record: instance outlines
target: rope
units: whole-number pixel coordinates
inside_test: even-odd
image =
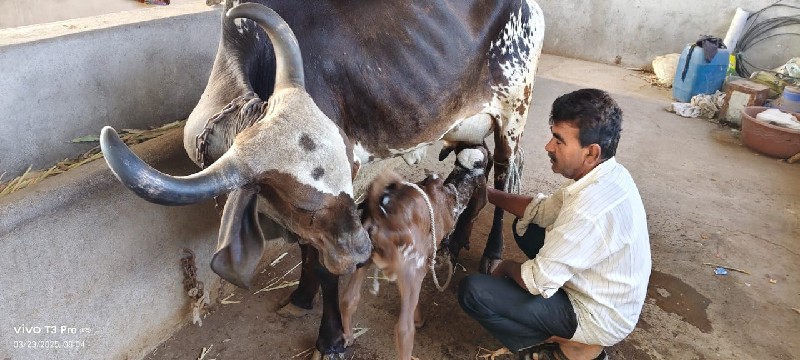
[[[520,148],[514,161],[503,163],[495,161],[495,164],[507,166],[507,173],[504,184],[504,191],[508,193],[519,194],[521,190],[520,184],[521,182],[521,171],[524,164],[524,151]]]
[[[207,139],[208,135],[214,131],[214,126],[218,124],[221,120],[238,109],[242,110],[237,116],[234,124],[230,124],[226,129],[233,134],[223,134],[223,136],[230,135],[234,137],[238,133],[252,125],[262,117],[264,108],[268,103],[261,101],[257,94],[249,92],[232,100],[219,112],[208,119],[201,133],[195,137],[195,144],[196,148],[195,161],[202,169],[210,165],[206,158],[207,154],[208,143]],[[257,111],[253,111],[253,106],[257,106]],[[232,138],[228,139],[232,142]]]
[[[442,293],[451,281],[453,273],[452,266],[448,266],[449,270],[447,279],[444,285],[440,285],[435,269],[436,261],[436,256],[438,244],[435,228],[435,220],[433,208],[430,200],[428,196],[420,187],[413,183],[407,182],[403,182],[403,184],[411,187],[421,194],[428,208],[431,221],[431,228],[430,232],[433,245],[433,252],[431,258],[430,268],[436,288]]]

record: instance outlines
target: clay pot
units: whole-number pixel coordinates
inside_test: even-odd
[[[756,119],[757,114],[767,109],[767,107],[753,106],[743,108],[741,112],[742,116],[742,142],[750,149],[765,155],[780,158],[788,158],[796,154],[800,153],[800,130],[794,130],[772,125]],[[795,118],[800,119],[796,113],[793,114]]]

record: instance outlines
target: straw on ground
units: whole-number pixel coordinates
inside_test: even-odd
[[[29,166],[25,173],[6,182],[3,182],[4,173],[0,173],[0,196],[7,195],[40,182],[45,179],[65,172],[95,160],[102,158],[103,156],[98,145],[76,158],[71,159],[67,158],[46,169],[31,171],[33,166]],[[182,127],[186,120],[166,124],[156,128],[146,130],[134,129],[122,129],[119,133],[122,140],[128,145],[134,145],[160,136],[172,129]],[[87,135],[72,140],[73,143],[96,143],[100,140],[97,135]]]

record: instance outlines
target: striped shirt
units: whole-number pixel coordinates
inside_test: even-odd
[[[568,181],[554,194],[548,197],[539,193],[527,207],[523,216],[517,223],[517,233],[522,234],[531,222],[547,229],[544,245],[535,258],[522,264],[522,277],[529,292],[549,298],[561,287],[565,290],[575,310],[578,326],[572,340],[582,343],[609,346],[616,344],[633,331],[644,303],[651,267],[650,245],[645,212],[639,192],[628,171],[612,157],[596,167],[578,181]]]

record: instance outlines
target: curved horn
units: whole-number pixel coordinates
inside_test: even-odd
[[[305,88],[302,57],[296,37],[286,22],[273,10],[263,5],[254,3],[239,4],[227,12],[228,18],[247,18],[256,22],[267,34],[272,42],[276,58],[276,74],[274,91],[292,87]]]
[[[230,151],[201,172],[189,176],[177,177],[164,174],[146,164],[123,143],[113,128],[106,126],[101,131],[100,142],[101,148],[108,166],[119,180],[138,195],[148,201],[164,205],[184,205],[194,203],[227,193],[246,184],[247,180],[242,171],[235,163]]]

